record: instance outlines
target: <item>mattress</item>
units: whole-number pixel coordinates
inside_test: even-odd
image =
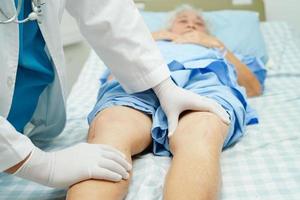
[[[222,200],[298,200],[300,196],[300,129],[297,122],[300,117],[300,51],[297,47],[291,31],[288,25],[282,22],[263,22],[261,26],[268,50],[270,59],[268,63],[268,75],[264,95],[250,99],[250,103],[257,111],[260,117],[260,125],[249,126],[244,137],[237,144],[223,152],[221,159],[223,181],[221,197]],[[67,116],[67,124],[62,134],[45,147],[46,150],[59,149],[86,140],[88,129],[86,117],[88,113],[92,108],[96,100],[97,91],[99,87],[99,77],[106,67],[92,51],[83,69],[68,98]],[[169,157],[155,157],[150,153],[134,157],[133,174],[126,200],[162,200],[162,195],[164,179],[171,161]],[[56,189],[46,187],[2,173],[0,177],[0,200],[10,199],[51,200],[65,198],[66,190]],[[41,145],[39,141],[34,141],[37,145]]]

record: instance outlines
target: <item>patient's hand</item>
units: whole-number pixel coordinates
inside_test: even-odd
[[[153,32],[152,35],[155,41],[156,40],[170,40],[172,41],[177,39],[180,35],[173,33],[167,30],[160,30],[162,31]]]
[[[192,31],[181,35],[181,36],[174,40],[174,42],[179,43],[189,43],[196,44],[209,48],[218,48],[223,49],[224,47],[223,43],[220,41],[215,37],[207,34],[208,33],[204,33],[197,31]]]

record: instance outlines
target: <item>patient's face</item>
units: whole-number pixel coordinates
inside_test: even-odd
[[[176,16],[175,20],[174,20],[170,29],[171,32],[182,35],[183,34],[188,33],[186,32],[196,31],[208,33],[205,23],[202,17],[199,16],[196,12],[190,11],[183,11]]]

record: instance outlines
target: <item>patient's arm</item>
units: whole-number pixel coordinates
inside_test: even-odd
[[[171,32],[167,30],[162,30],[160,31],[152,32],[152,36],[154,40],[170,40],[172,41],[178,38],[179,36],[180,35]]]
[[[184,34],[174,40],[175,43],[188,43],[200,45],[209,48],[223,48],[224,46],[217,38],[213,36],[206,33],[201,32],[197,31],[192,31]]]
[[[244,87],[245,87],[246,91],[248,97],[258,96],[261,95],[262,91],[259,81],[249,68],[236,57],[232,52],[228,51],[227,52],[226,57],[228,61],[232,63],[235,67],[237,72],[238,84]]]
[[[243,63],[231,52],[227,50],[226,59],[234,65],[236,69],[238,78],[238,83],[246,89],[247,96],[251,97],[260,95],[262,91],[261,88],[260,84],[257,78],[256,77],[247,66]],[[209,48],[215,48],[224,49],[225,47],[223,43],[215,37],[201,32],[193,31],[185,34],[174,40],[174,42],[179,43],[191,43],[200,45]]]

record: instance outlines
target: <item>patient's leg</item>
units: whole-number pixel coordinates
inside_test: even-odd
[[[127,158],[131,161],[131,156],[141,152],[151,143],[151,134],[150,134],[152,122],[149,116],[135,110],[127,107],[118,106],[110,108],[104,110],[98,114],[91,125],[89,132],[88,141],[90,143],[109,144],[126,154]],[[89,180],[76,184],[70,188],[67,195],[67,199],[71,199],[90,200],[94,199],[101,200],[119,200],[123,199],[127,192],[129,180],[122,180],[121,182],[115,183],[107,181],[97,180]]]
[[[180,119],[178,128],[174,134],[170,139],[170,149],[173,154],[173,158],[172,163],[166,178],[164,196],[164,200],[214,200],[218,198],[219,191],[221,183],[220,156],[222,150],[222,146],[228,130],[228,126],[221,121],[216,115],[206,112],[189,112]]]

